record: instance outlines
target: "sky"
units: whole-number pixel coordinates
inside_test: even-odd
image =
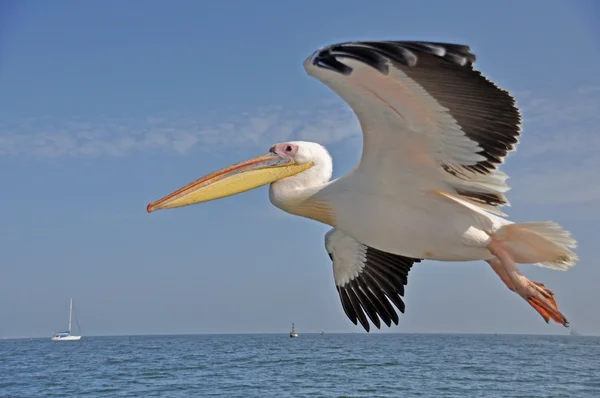
[[[600,265],[597,260],[600,190],[600,74],[600,4],[590,1],[371,1],[172,1],[15,1],[0,2],[0,337],[46,336],[67,327],[69,297],[73,297],[83,335],[288,332],[293,321],[299,332],[364,332],[345,317],[334,286],[331,263],[324,247],[325,225],[284,213],[270,204],[267,187],[206,204],[148,214],[146,204],[207,173],[265,152],[274,143],[298,138],[325,144],[334,157],[334,178],[344,174],[359,160],[362,142],[357,120],[344,102],[320,82],[306,75],[301,62],[317,48],[347,40],[430,40],[469,44],[478,57],[476,68],[515,96],[524,115],[524,130],[518,150],[510,155],[503,169],[511,176],[508,214],[513,221],[555,220],[573,233],[581,261],[567,273],[521,265],[525,275],[550,287],[571,324],[581,333],[600,334]],[[451,263],[425,261],[411,270],[400,325],[374,332],[568,333],[561,325],[547,325],[525,301],[508,290],[485,262]]]

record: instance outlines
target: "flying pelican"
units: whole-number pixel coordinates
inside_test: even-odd
[[[557,306],[553,293],[541,283],[529,280],[520,271],[516,263],[533,264],[557,270],[568,270],[579,258],[569,249],[577,246],[569,233],[553,222],[512,223],[499,208],[507,204],[507,175],[498,170],[507,154],[515,149],[521,130],[521,116],[512,96],[472,68],[476,58],[467,45],[408,41],[361,41],[336,44],[317,50],[303,62],[308,75],[317,78],[347,102],[359,120],[364,135],[361,161],[346,175],[332,181],[332,160],[327,150],[317,143],[296,141],[274,144],[266,154],[207,175],[148,205],[147,212],[196,204],[236,194],[268,184],[270,201],[283,211],[315,220],[334,227],[325,236],[325,246],[333,264],[334,279],[345,315],[356,325],[359,321],[366,331],[370,330],[369,318],[378,329],[382,320],[388,327],[399,322],[397,310],[404,313],[404,288],[412,265],[426,259],[444,261],[486,261],[509,289],[524,298],[543,318],[568,326],[568,322]]]

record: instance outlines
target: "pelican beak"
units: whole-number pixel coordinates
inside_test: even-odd
[[[222,198],[240,193],[295,175],[312,167],[313,163],[297,164],[293,159],[281,156],[272,151],[263,155],[223,169],[205,176],[154,202],[150,203],[147,207],[148,213],[158,210],[186,206]]]

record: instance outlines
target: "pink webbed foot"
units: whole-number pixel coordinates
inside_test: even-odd
[[[564,326],[568,326],[568,322],[566,318],[560,311],[554,297],[554,293],[543,284],[538,282],[531,281],[522,274],[513,260],[510,254],[499,241],[493,241],[487,248],[498,258],[487,261],[510,290],[515,292],[525,299],[542,317],[548,324],[550,319]]]
[[[560,311],[554,297],[554,293],[548,289],[541,283],[528,280],[529,294],[526,298],[527,301],[544,319],[548,324],[550,319],[567,327],[569,324],[566,318]]]

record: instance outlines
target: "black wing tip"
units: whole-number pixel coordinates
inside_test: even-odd
[[[378,70],[386,75],[388,71],[387,61],[388,59],[409,67],[415,67],[418,63],[419,56],[427,54],[442,58],[451,63],[470,67],[476,60],[476,56],[467,45],[448,43],[421,41],[350,41],[330,45],[316,51],[311,57],[310,62],[315,66],[348,75],[352,72],[352,68],[339,61],[336,57],[343,57],[352,58],[364,63]]]
[[[371,331],[371,323],[378,329],[382,328],[381,322],[390,328],[392,323],[398,326],[399,322],[398,310],[402,315],[405,311],[405,304],[402,299],[405,293],[404,287],[407,283],[407,276],[413,264],[423,261],[421,259],[411,258],[382,251],[365,245],[367,258],[365,267],[360,275],[343,286],[337,286],[343,310],[350,321],[355,325],[361,324],[367,333]]]
[[[398,312],[402,314],[405,312],[405,306],[401,294],[396,294],[388,296],[386,292],[384,301],[368,298],[365,302],[365,297],[355,289],[343,287],[343,292],[339,295],[346,294],[349,300],[342,299],[342,306],[347,317],[355,325],[361,325],[367,333],[371,331],[371,324],[379,330],[385,325],[388,327],[399,324],[399,319]],[[385,308],[384,303],[391,308],[389,311]],[[396,311],[393,307],[397,308]]]

